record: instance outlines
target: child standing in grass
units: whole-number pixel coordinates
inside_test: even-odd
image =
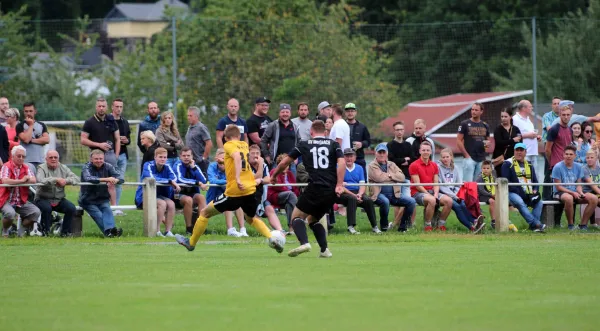
[[[484,160],[482,164],[482,173],[477,177],[476,182],[479,183],[486,183],[486,185],[482,185],[478,186],[479,201],[487,203],[489,207],[489,211],[491,220],[491,224],[492,228],[495,228],[495,221],[494,217],[495,213],[495,206],[496,186],[492,185],[496,182],[496,176],[495,172],[492,167],[492,162],[489,160]]]

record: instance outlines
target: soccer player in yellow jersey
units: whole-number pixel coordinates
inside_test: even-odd
[[[283,247],[276,242],[271,242],[271,233],[267,226],[256,216],[256,212],[258,205],[254,195],[257,183],[248,160],[249,150],[248,144],[244,141],[240,141],[240,131],[237,126],[231,125],[225,129],[224,134],[226,142],[224,145],[225,155],[224,161],[225,165],[225,171],[227,182],[225,192],[203,209],[202,209],[194,227],[193,232],[190,238],[186,238],[181,235],[176,235],[176,239],[179,244],[185,247],[190,251],[193,251],[200,237],[205,231],[207,227],[209,218],[225,211],[234,211],[241,207],[245,215],[246,222],[251,225],[260,233],[267,238],[269,238],[270,243],[279,254],[283,251]]]

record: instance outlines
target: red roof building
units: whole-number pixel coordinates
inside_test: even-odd
[[[522,91],[455,94],[431,99],[412,102],[403,108],[396,116],[385,119],[379,124],[378,133],[383,137],[394,137],[392,125],[398,121],[403,121],[405,125],[405,131],[407,135],[412,134],[415,119],[424,119],[427,127],[426,135],[432,138],[438,146],[444,148],[449,147],[453,149],[455,153],[459,152],[456,146],[456,135],[460,122],[471,117],[469,109],[476,101],[484,104],[483,120],[489,124],[492,133],[500,121],[500,111],[505,108],[511,108],[513,104],[524,96],[532,94],[532,90]],[[541,128],[541,119],[542,113],[538,113],[535,125]],[[489,150],[493,150],[493,143]],[[437,147],[436,151],[442,150]]]

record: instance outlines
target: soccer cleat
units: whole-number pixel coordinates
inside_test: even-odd
[[[447,227],[446,229],[445,225],[441,225],[443,226],[439,226],[437,229],[442,232],[446,232],[447,231]]]
[[[241,227],[239,233],[239,237],[249,237],[249,235],[248,235],[245,227]]]
[[[185,247],[188,251],[193,251],[195,248],[195,246],[191,246],[188,238],[185,238],[184,236],[177,234],[175,236],[176,241],[181,245]]]
[[[348,232],[353,235],[357,235],[361,233],[355,229],[354,226],[348,226]]]
[[[474,234],[476,234],[480,232],[484,229],[485,225],[485,223],[483,222],[479,222],[479,218],[473,231]]]
[[[320,258],[331,258],[332,256],[332,254],[328,248],[325,248],[327,249],[323,252],[320,252],[319,257]]]
[[[431,225],[427,225],[424,227],[424,231],[426,232],[430,232],[434,230],[433,229]]]
[[[272,237],[268,239],[269,243],[269,247],[270,247],[276,250],[277,253],[282,253],[284,249],[276,239],[275,241]]]
[[[376,226],[372,228],[372,232],[376,234],[380,234],[383,232]]]
[[[311,250],[311,246],[310,243],[306,243],[306,244],[301,245],[289,251],[288,254],[289,257],[295,257],[299,255],[310,251]]]
[[[167,231],[169,232],[165,233],[165,237],[175,237],[175,236],[171,231]]]

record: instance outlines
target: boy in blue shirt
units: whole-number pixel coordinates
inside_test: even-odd
[[[598,202],[598,197],[591,193],[583,193],[583,186],[573,185],[555,185],[553,191],[553,197],[564,204],[564,208],[568,223],[569,230],[574,230],[574,203],[587,204],[580,221],[579,230],[587,230],[587,223],[591,216],[593,215]],[[554,182],[558,184],[565,183],[580,183],[587,179],[584,173],[582,165],[574,162],[576,153],[576,148],[571,145],[565,147],[563,156],[564,160],[556,164],[552,171],[552,178]]]

